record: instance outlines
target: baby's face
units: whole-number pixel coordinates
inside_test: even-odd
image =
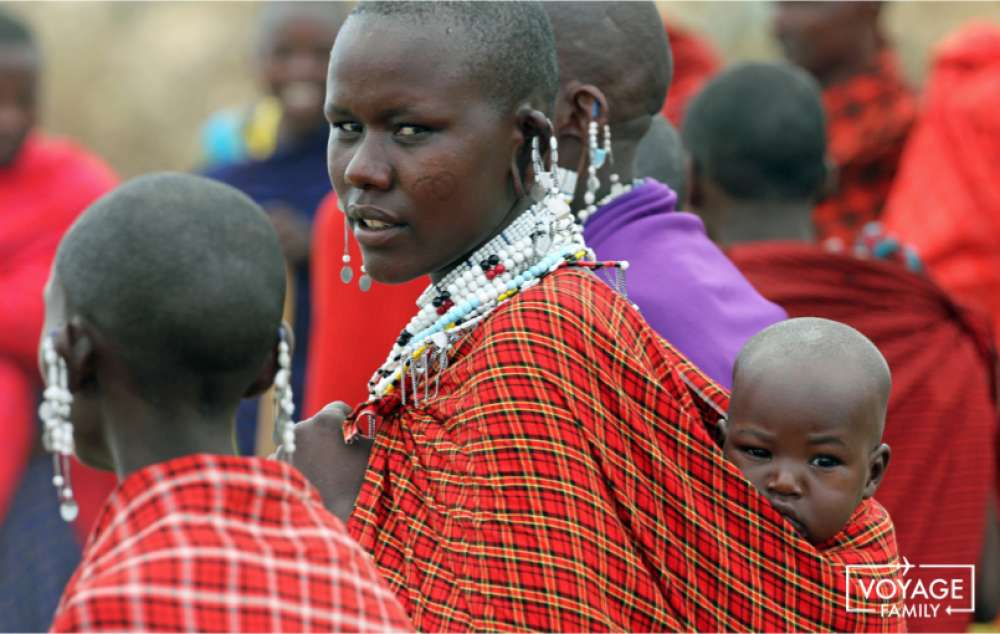
[[[776,509],[786,517],[803,537],[815,544],[826,541],[841,530],[861,501],[874,493],[888,459],[888,453],[877,437],[880,409],[836,386],[829,376],[825,377],[826,394],[819,394],[809,379],[797,382],[794,376],[772,376],[758,377],[734,386],[723,449],[726,458],[735,464]]]

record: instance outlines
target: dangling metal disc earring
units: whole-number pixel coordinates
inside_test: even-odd
[[[349,284],[353,278],[353,269],[350,264],[351,260],[349,252],[349,239],[348,226],[349,222],[346,214],[344,217],[344,235],[343,240],[344,250],[342,258],[343,266],[340,272],[341,281],[345,284]]]
[[[367,292],[371,289],[372,285],[372,278],[368,274],[364,265],[361,265],[361,276],[358,283],[359,287],[362,292]]]

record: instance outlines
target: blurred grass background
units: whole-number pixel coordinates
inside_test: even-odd
[[[51,132],[71,136],[103,156],[124,177],[159,169],[188,170],[197,165],[199,127],[208,114],[219,108],[249,102],[258,93],[251,70],[251,53],[257,2],[108,2],[82,1],[78,2],[28,2],[4,4],[5,8],[28,19],[40,37],[45,56],[43,87],[43,126]],[[697,31],[714,44],[726,62],[774,59],[778,54],[770,34],[771,1],[665,1],[657,3],[666,17]],[[975,2],[945,0],[886,2],[885,24],[899,51],[908,78],[919,87],[934,45],[940,38],[970,19],[983,18],[1000,23],[1000,2]]]

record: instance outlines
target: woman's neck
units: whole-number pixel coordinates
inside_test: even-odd
[[[458,259],[438,271],[431,273],[430,277],[433,283],[438,283],[449,274],[453,270],[471,257],[486,244],[501,233],[528,209],[530,208],[533,202],[529,197],[524,196],[519,199],[515,200],[507,212],[498,226],[480,242]]]

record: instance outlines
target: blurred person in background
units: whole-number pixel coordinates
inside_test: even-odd
[[[235,162],[208,168],[203,174],[241,189],[267,211],[281,239],[290,272],[289,311],[286,315],[296,334],[296,344],[293,356],[292,383],[296,399],[296,417],[300,409],[309,343],[311,300],[310,277],[310,253],[313,221],[320,202],[332,190],[325,165],[328,129],[323,113],[326,75],[330,51],[337,33],[350,8],[350,4],[337,2],[272,2],[263,6],[259,15],[256,47],[259,52],[257,71],[269,95],[278,101],[280,109],[272,150],[263,158],[243,157]],[[245,454],[254,453],[257,431],[258,401],[246,401],[239,410],[237,432],[240,449]]]
[[[0,313],[0,411],[4,416],[4,441],[0,446],[0,631],[39,631],[47,629],[61,591],[79,560],[81,545],[114,482],[113,476],[72,463],[72,480],[79,511],[72,527],[58,517],[56,500],[51,496],[52,461],[42,453],[36,410],[41,387],[37,366],[37,343],[43,324],[42,292],[60,237],[89,203],[114,186],[117,178],[101,160],[71,142],[51,137],[36,129],[42,64],[41,50],[28,25],[4,11],[0,15],[0,289],[4,290]]]
[[[828,125],[828,149],[836,168],[834,186],[814,210],[817,240],[834,249],[849,249],[865,225],[880,218],[906,138],[916,116],[916,99],[901,76],[896,55],[883,33],[880,23],[882,2],[865,0],[856,2],[787,1],[775,3],[774,32],[786,58],[809,72],[820,83]]]
[[[672,74],[671,50],[653,2],[556,2],[542,3],[551,21],[557,44],[561,87],[553,122],[558,143],[559,169],[566,184],[563,194],[572,196],[571,207],[583,228],[585,241],[600,260],[628,260],[629,267],[626,279],[628,294],[651,327],[714,381],[727,388],[731,387],[733,363],[745,342],[763,328],[786,318],[784,311],[760,295],[707,236],[702,222],[695,215],[678,211],[679,197],[668,185],[649,178],[641,179],[635,168],[640,147],[662,109]]]
[[[718,73],[722,66],[720,56],[708,40],[691,30],[678,25],[675,21],[665,18],[665,29],[673,57],[673,76],[661,114],[677,127],[682,123],[685,110],[690,101],[711,77]]]
[[[822,193],[826,179],[826,136],[820,88],[810,76],[790,64],[756,64],[733,67],[710,82],[689,107],[682,134],[692,156],[692,200],[728,246],[731,259],[765,297],[786,309],[790,317],[817,316],[849,324],[873,341],[888,360],[894,378],[883,440],[893,448],[892,465],[875,497],[891,513],[901,556],[916,564],[979,564],[995,489],[997,414],[994,390],[996,358],[985,319],[960,307],[934,282],[912,270],[919,263],[895,241],[865,234],[866,258],[828,251],[817,245],[811,220],[814,202]],[[962,631],[973,615],[941,609],[933,618],[909,618],[911,631]],[[928,582],[920,568],[908,574]]]
[[[991,314],[995,337],[1000,331],[1000,26],[982,22],[968,25],[943,41],[935,51],[927,84],[925,108],[904,153],[897,179],[887,204],[885,222],[889,230],[917,248],[931,275],[958,299]]]

